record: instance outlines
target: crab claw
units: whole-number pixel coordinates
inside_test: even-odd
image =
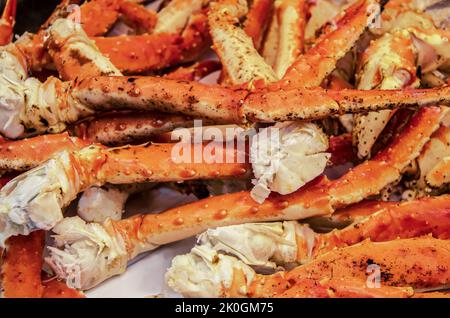
[[[3,46],[11,42],[13,37],[13,28],[15,24],[16,11],[17,7],[17,0],[7,0],[4,9],[3,13],[0,20],[0,46]]]

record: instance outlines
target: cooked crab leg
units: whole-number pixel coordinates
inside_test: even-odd
[[[41,165],[11,180],[0,192],[0,217],[5,223],[1,222],[0,235],[3,241],[11,235],[25,234],[38,229],[50,229],[63,217],[61,209],[69,204],[81,192],[91,186],[98,186],[106,183],[119,184],[154,181],[158,182],[245,176],[249,171],[248,160],[245,153],[225,147],[221,144],[195,145],[178,143],[176,144],[159,144],[135,146],[130,146],[119,148],[106,148],[99,145],[92,145],[77,151],[63,151]],[[193,157],[201,154],[201,163],[196,163]],[[12,215],[21,215],[20,220]],[[225,158],[229,159],[231,163],[226,163]],[[208,160],[206,165],[202,160]]]
[[[450,280],[447,270],[442,273],[442,268],[449,267],[450,251],[447,241],[427,237],[410,239],[401,239],[385,242],[373,242],[367,241],[351,246],[334,250],[319,257],[310,263],[299,266],[290,271],[276,273],[272,275],[260,275],[242,262],[233,257],[216,253],[212,250],[204,246],[197,246],[188,254],[175,257],[166,275],[166,280],[171,287],[185,296],[196,297],[277,297],[298,284],[304,283],[305,278],[317,281],[326,281],[335,278],[349,278],[359,280],[365,285],[371,282],[366,276],[369,269],[376,269],[380,271],[383,286],[410,286],[416,289],[432,289],[448,287]]]
[[[425,178],[426,181],[430,186],[435,187],[440,187],[445,184],[450,183],[450,157],[448,156],[446,157],[445,157],[434,166],[427,174]]]
[[[76,124],[74,127],[68,127],[71,134],[87,141],[99,143],[106,145],[115,146],[133,143],[146,142],[164,133],[170,132],[177,128],[182,127],[188,128],[194,126],[194,120],[189,117],[172,114],[168,114],[157,112],[121,111],[123,112],[113,112],[102,114],[93,118],[88,119]],[[192,76],[191,72],[185,76]],[[203,120],[203,125],[207,122]]]
[[[106,38],[100,37],[94,37],[93,39],[102,52],[110,57],[114,65],[122,71],[130,73],[156,70],[183,62],[190,61],[200,55],[208,45],[209,41],[205,15],[200,12],[191,16],[185,29],[182,34],[177,33],[149,34],[133,36],[111,37]],[[74,1],[64,0],[35,36],[28,35],[17,44],[21,51],[27,58],[30,69],[38,70],[52,62],[44,49],[44,38],[45,30],[57,19],[62,17],[77,18],[78,11],[70,12],[70,4]],[[104,33],[105,29],[109,24],[108,15],[112,13],[111,24],[117,19],[118,9],[122,4],[126,5],[127,1],[121,0],[99,0],[84,3],[80,8],[81,24],[86,33],[91,36]],[[94,18],[102,15],[102,19]],[[112,7],[104,8],[105,4]],[[93,18],[95,23],[89,23]],[[98,12],[104,10],[104,14]]]
[[[44,291],[44,287],[41,281],[42,255],[45,244],[45,231],[37,231],[28,236],[19,236],[8,239],[7,246],[6,256],[1,268],[2,272],[2,284],[3,296],[7,298],[40,298]]]
[[[320,88],[298,89],[257,90],[253,92],[241,89],[234,89],[192,82],[181,82],[162,78],[144,77],[92,77],[81,81],[63,82],[51,77],[44,83],[39,83],[35,80],[23,82],[25,87],[17,87],[13,90],[15,106],[12,110],[9,104],[4,106],[3,118],[8,125],[0,128],[0,132],[11,139],[23,136],[26,130],[36,133],[61,131],[69,124],[102,110],[129,109],[177,112],[213,120],[218,123],[270,122],[291,120],[318,119],[334,114],[340,114],[350,112],[361,112],[395,107],[420,106],[435,104],[450,105],[450,87],[437,88],[420,90],[390,91],[324,90]],[[46,96],[45,100],[39,96]]]
[[[105,34],[117,20],[119,17],[119,13],[120,5],[124,0],[94,0],[84,3],[80,8],[80,13],[81,23],[85,32],[92,36],[96,36]]]
[[[310,87],[319,86],[326,77],[335,69],[337,61],[345,55],[350,50],[379,12],[379,6],[377,0],[359,0],[347,9],[339,16],[335,22],[337,28],[333,31],[323,34],[317,41],[316,45],[298,58],[296,62],[288,69],[283,79],[283,84],[289,87]]]
[[[377,28],[373,28],[371,31],[376,34],[382,34],[390,31],[396,28],[404,28],[405,24],[407,26],[413,24],[425,29],[434,28],[435,26],[430,16],[423,11],[433,4],[428,1],[404,0],[389,0],[387,3],[381,16],[381,24]]]
[[[299,122],[295,123],[289,122],[285,123],[279,123],[272,127],[265,129],[261,129],[257,135],[252,137],[251,142],[252,164],[254,175],[252,182],[255,186],[250,193],[257,202],[262,203],[272,191],[282,194],[288,194],[294,192],[307,183],[322,173],[326,166],[329,156],[326,152],[328,145],[328,138],[316,124]],[[224,53],[229,56],[241,56],[238,46],[231,45],[235,39],[232,34],[241,34],[241,40],[251,43],[251,38],[242,34],[242,30],[233,25],[235,31],[223,34],[218,32],[222,47],[215,46],[220,56],[222,53],[222,63],[226,72],[231,77],[226,79],[235,85],[255,81],[273,82],[277,76],[271,76],[272,71],[270,66],[266,64],[256,50],[252,50],[253,57],[249,64],[245,59],[237,65],[228,65],[232,60],[223,59]],[[288,33],[287,38],[282,34],[279,49],[280,57],[284,64],[276,64],[280,67],[289,66],[302,49],[303,28],[297,26],[302,18],[304,2],[297,4],[286,2],[280,5],[278,14],[281,25],[280,33]],[[210,10],[218,15],[223,13],[232,2],[227,1]],[[279,138],[280,142],[273,146],[267,139],[275,130]],[[308,167],[307,171],[299,171],[292,174],[292,168],[299,165]],[[255,62],[270,72],[255,72]],[[214,23],[219,20],[214,17],[211,26],[212,32],[221,27]],[[231,18],[237,19],[240,13],[235,13]],[[292,27],[295,31],[291,33],[286,31]],[[219,39],[212,37],[216,44]],[[287,158],[279,160],[275,158],[281,157]],[[244,4],[240,10],[245,11]],[[222,21],[230,23],[232,21]]]
[[[154,249],[161,245],[166,244],[198,234],[209,228],[244,223],[302,219],[313,216],[331,214],[338,208],[360,201],[369,196],[378,194],[380,190],[400,176],[401,172],[418,154],[423,145],[438,126],[443,114],[438,109],[424,108],[416,116],[410,127],[399,135],[392,145],[373,160],[359,166],[339,179],[332,181],[320,177],[294,193],[287,195],[272,195],[260,205],[255,202],[248,191],[212,197],[169,210],[159,214],[142,215],[119,221],[111,221],[104,224],[84,224],[81,219],[65,219],[60,227],[54,229],[60,238],[58,246],[65,246],[64,250],[52,249],[52,255],[49,261],[60,276],[69,280],[68,285],[83,289],[89,288],[114,275],[121,273],[130,259],[139,253]],[[97,266],[92,267],[89,262],[77,261],[77,255],[87,255]],[[91,233],[74,240],[67,233],[67,228],[71,229],[72,233]],[[73,268],[81,278],[81,283],[73,281]],[[95,231],[102,231],[102,244],[96,236]],[[97,254],[100,260],[107,256],[109,261],[97,263]],[[87,254],[85,253],[87,246],[96,246]],[[122,241],[126,241],[126,252],[120,245]],[[372,178],[367,177],[371,171],[376,171]]]
[[[360,165],[339,179],[330,182],[330,187],[326,184],[310,192],[316,193],[319,198],[324,198],[324,202],[331,202],[333,209],[326,204],[319,209],[312,209],[311,213],[316,213],[320,209],[325,215],[337,208],[358,202],[371,195],[376,195],[383,187],[399,178],[403,170],[418,154],[431,135],[438,126],[443,114],[439,108],[423,108],[412,120],[410,126],[401,133],[387,149],[383,151],[372,160]],[[137,151],[136,156],[141,153],[145,161],[140,163],[147,165],[151,171],[153,163],[145,158],[145,154],[160,150],[162,156],[151,156],[157,161],[166,155],[162,153],[169,153],[175,145],[156,145],[152,147],[133,147],[129,149],[117,150],[107,150],[109,161],[113,162],[112,157],[118,156],[120,153],[132,155],[129,159],[136,159],[132,154]],[[188,167],[184,165],[173,166],[165,164],[163,171],[154,171],[153,175],[147,177],[153,180],[161,180],[166,172],[168,173],[166,179],[174,178],[178,171],[193,169],[195,165]],[[113,174],[108,174],[105,168],[109,165],[103,164],[99,170],[103,170],[108,182],[115,183],[120,182],[121,177],[114,182],[115,177],[119,170],[119,167],[112,168]],[[81,145],[68,138],[61,140],[54,136],[57,142],[54,147],[75,147]],[[376,170],[377,179],[366,180],[369,175]],[[124,178],[129,181],[134,178],[132,170],[128,167],[129,178]],[[17,153],[11,151],[12,158],[5,161],[13,163]],[[212,173],[217,167],[205,165],[201,169],[207,168]],[[230,164],[229,168],[235,171],[239,170],[237,165]],[[102,154],[101,149],[94,148],[93,153]],[[32,149],[29,142],[23,141],[23,146],[29,145]],[[297,215],[297,218],[303,218],[308,216]],[[53,139],[50,137],[38,137],[42,138]],[[230,171],[222,174],[227,176]],[[9,156],[7,151],[4,156]],[[359,189],[354,185],[359,184]],[[243,164],[240,168],[246,168]],[[253,201],[248,197],[249,202]]]
[[[274,66],[274,70],[278,78],[282,78],[285,74],[287,69],[295,62],[300,54],[303,53],[304,45],[304,31],[307,18],[306,1],[302,0],[281,0],[274,14],[276,14],[279,25],[279,37],[277,56]]]
[[[420,191],[416,194],[420,195],[431,191],[426,179],[431,170],[438,166],[441,161],[446,157],[450,156],[450,129],[443,124],[442,124],[440,128],[434,133],[429,142],[425,145],[415,163],[411,169],[407,171],[408,174],[415,176],[414,181],[408,181],[407,184],[411,189]],[[424,193],[420,192],[424,190]]]
[[[119,10],[125,23],[130,26],[134,29],[139,33],[149,33],[153,32],[159,18],[159,15],[154,11],[150,10],[139,4],[135,2],[127,1],[123,1],[120,6]]]
[[[420,105],[440,104],[445,105],[449,103],[449,87],[419,90],[391,91],[373,90],[368,92],[355,90],[346,90],[332,91],[319,88],[301,89],[261,89],[250,92],[240,89],[234,89],[198,83],[189,83],[149,77],[96,77],[87,79],[73,86],[71,95],[83,104],[86,109],[99,109],[108,110],[122,108],[149,109],[157,109],[169,112],[180,112],[187,115],[200,116],[220,122],[231,123],[245,123],[246,120],[256,122],[267,122],[293,120],[306,120],[319,119],[334,114],[340,114],[348,112],[361,112],[372,110]]]
[[[68,80],[81,79],[93,76],[119,76],[123,74],[104,56],[98,50],[94,43],[90,40],[80,24],[74,23],[67,19],[57,19],[47,30],[48,38],[46,42],[46,46],[49,54],[52,58],[60,76],[64,80]]]
[[[66,133],[46,135],[39,136],[29,139],[25,139],[17,141],[7,141],[0,144],[1,159],[0,160],[1,171],[24,171],[34,167],[46,161],[56,154],[62,151],[80,150],[81,149],[89,144],[89,142],[76,137],[71,137]]]
[[[398,31],[384,34],[381,38],[374,41],[364,53],[361,62],[361,71],[358,77],[358,89],[365,89],[379,88],[384,89],[397,89],[407,87],[417,87],[421,84],[416,75],[417,71],[416,60],[422,72],[426,72],[438,66],[441,61],[449,60],[450,56],[448,52],[450,48],[449,44],[450,34],[436,30],[423,31],[417,28],[409,27]],[[354,141],[358,148],[358,157],[363,158],[368,157],[377,138],[381,133],[394,112],[386,110],[365,115],[356,115],[354,129]],[[433,53],[426,52],[431,50]]]
[[[128,73],[138,73],[146,71],[156,70],[182,63],[191,61],[197,57],[206,49],[209,44],[209,36],[208,32],[207,19],[204,13],[200,12],[190,16],[188,24],[182,34],[176,33],[146,34],[142,35],[111,37],[97,37],[93,38],[99,50],[109,58],[113,64],[123,72]]]
[[[71,298],[80,298],[85,296],[82,293],[74,289],[70,288],[63,282],[53,279],[48,279],[41,282],[41,269],[43,261],[43,254],[45,243],[45,231],[37,231],[28,236],[19,236],[8,239],[7,246],[6,256],[1,264],[2,292],[3,297],[10,298],[54,298],[58,297]]]
[[[74,10],[73,15],[79,14],[80,22],[85,32],[91,36],[97,36],[104,35],[114,24],[120,17],[124,17],[124,22],[139,31],[148,32],[152,31],[157,21],[157,16],[156,12],[150,10],[137,3],[143,1],[113,0],[92,0],[84,2],[80,7],[79,13]]]
[[[188,127],[193,126],[193,121],[186,121],[185,117],[172,115],[149,113],[129,113],[125,112],[105,114],[97,118],[83,122],[70,130],[73,135],[66,133],[43,135],[15,141],[4,141],[0,143],[0,171],[4,172],[21,171],[29,170],[46,161],[58,153],[64,151],[80,150],[88,145],[96,143],[118,145],[124,145],[138,141],[141,136],[143,141],[150,136],[155,136],[155,139],[162,143],[178,142],[179,140],[171,140],[172,134],[166,133],[178,127]],[[351,160],[351,140],[345,136],[330,137],[330,147],[326,152],[331,153],[330,161],[334,164],[342,164]]]
[[[281,294],[273,296],[277,298],[408,298],[415,295],[414,290],[410,287],[381,286],[377,288],[369,288],[364,280],[362,280],[347,277],[343,278],[334,278],[317,281],[313,279],[299,279],[296,284]]]
[[[260,49],[265,32],[271,15],[273,11],[273,0],[257,0],[253,1],[245,20],[244,25],[244,32],[252,38],[254,47],[258,50]]]
[[[322,232],[329,232],[337,228],[341,229],[365,219],[372,214],[377,211],[388,209],[395,206],[399,202],[393,201],[366,200],[338,210],[330,216],[322,216],[310,218],[304,221],[308,224],[315,230]]]
[[[80,79],[94,75],[122,75],[108,59],[101,55],[80,27],[66,19],[57,19],[49,29],[49,37],[48,42],[49,50],[62,77],[66,79]],[[10,116],[8,112],[21,112],[21,103],[28,102],[34,108],[54,98],[59,99],[58,95],[64,94],[64,87],[60,92],[58,87],[61,83],[56,78],[50,78],[43,84],[32,78],[26,79],[27,73],[25,58],[14,44],[3,49],[2,57],[4,66],[2,71],[8,80],[4,76],[4,94],[7,98],[4,107],[6,112],[3,119],[7,136],[15,137],[21,134],[21,127],[15,125],[16,116]],[[162,116],[151,118],[151,114],[146,114],[134,126],[130,125],[130,118],[122,117],[122,125],[126,124],[129,129],[146,134],[150,128],[152,131],[164,129],[164,127],[153,127],[158,125],[159,120]],[[44,115],[39,120],[45,125],[54,123],[58,121],[48,108],[44,112],[51,117]],[[183,121],[188,124],[193,122],[189,119],[183,119],[179,116],[166,116],[166,119],[176,119],[174,125]],[[63,130],[64,126],[57,124],[58,128],[49,130],[56,132]],[[114,134],[115,138],[119,137],[123,134]],[[37,109],[33,109],[30,113],[36,113]],[[71,105],[76,107],[76,102]],[[43,99],[41,93],[46,97]],[[67,107],[61,105],[63,109]]]
[[[47,41],[49,52],[53,59],[57,69],[62,78],[66,80],[75,79],[81,79],[92,76],[99,75],[121,76],[120,72],[107,58],[102,55],[78,24],[74,24],[65,19],[59,19],[52,24],[48,31],[49,37]],[[147,112],[145,113],[127,113],[111,114],[75,125],[74,133],[82,138],[103,143],[125,143],[149,136],[183,126],[192,126],[194,120],[180,116]],[[184,68],[184,77],[190,76],[192,80],[214,70],[217,65],[213,63],[203,62],[195,65],[188,69]],[[167,78],[180,79],[181,71],[166,76]]]
[[[398,35],[386,34],[379,39],[374,41],[364,53],[361,60],[361,70],[358,76],[358,89],[369,90],[374,88],[389,89],[401,89],[407,87],[418,87],[420,83],[416,76],[417,71],[415,64],[416,59],[412,45],[412,41],[409,36],[405,37]],[[377,112],[373,112],[366,114],[357,114],[354,121],[353,138],[358,150],[357,154],[359,158],[365,158],[369,157],[373,146],[395,111],[387,110]]]
[[[264,40],[264,42],[262,45],[261,54],[264,58],[265,62],[273,68],[276,60],[279,40],[279,26],[278,19],[276,14],[272,14]],[[275,12],[279,2],[274,1],[274,12]]]
[[[368,238],[374,242],[383,242],[393,240],[397,238],[412,238],[427,234],[440,239],[450,239],[450,233],[449,226],[450,196],[437,197],[385,205],[377,209],[376,205],[367,211],[369,215],[340,230],[336,230],[323,234],[312,231],[308,225],[302,225],[294,221],[270,223],[252,223],[209,229],[199,236],[199,242],[221,253],[225,253],[235,256],[248,265],[275,270],[278,266],[293,263],[302,264],[307,263],[334,249],[357,244]]]
[[[7,0],[4,8],[3,13],[0,19],[0,46],[3,46],[11,42],[13,37],[13,29],[15,22],[16,11],[17,5],[17,0]]]
[[[224,67],[224,70],[233,83],[250,83],[255,80],[260,79],[266,82],[271,82],[277,79],[275,74],[270,66],[266,64],[255,48],[251,37],[242,29],[238,25],[239,19],[248,13],[247,1],[239,0],[221,0],[210,4],[210,11],[208,15],[208,20],[210,27],[210,31],[215,49]]]

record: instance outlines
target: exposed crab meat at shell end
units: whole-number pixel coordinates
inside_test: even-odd
[[[328,139],[318,126],[310,123],[294,122],[277,123],[272,127],[264,129],[253,137],[251,147],[251,160],[254,174],[256,179],[253,182],[255,186],[252,191],[252,196],[257,202],[262,203],[272,191],[282,194],[288,194],[295,191],[319,175],[323,172],[330,157],[330,154],[326,152],[328,148]]]
[[[56,247],[48,247],[50,256],[45,259],[57,276],[64,279],[69,287],[85,290],[91,288],[107,278],[114,275],[120,274],[125,271],[128,259],[128,255],[123,240],[119,234],[114,236],[109,233],[104,226],[96,223],[86,223],[79,217],[65,218],[52,230],[57,234],[54,236]]]

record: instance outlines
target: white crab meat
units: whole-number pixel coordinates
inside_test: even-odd
[[[254,200],[261,203],[268,197],[271,191],[274,191],[281,194],[288,194],[295,191],[322,173],[326,167],[330,154],[325,151],[328,149],[328,140],[326,136],[318,126],[311,123],[297,122],[283,122],[262,130],[252,138],[250,153],[251,162],[255,179],[252,181],[255,186],[251,191],[251,195]]]
[[[306,225],[301,225],[295,221],[287,221],[285,222],[263,223],[252,223],[222,227],[207,230],[199,236],[199,244],[207,246],[219,252],[232,255],[238,258],[246,264],[262,270],[270,269],[274,270],[281,265],[297,263],[297,242],[300,238],[304,240],[311,249],[314,243],[314,232]]]
[[[172,261],[171,267],[167,271],[165,276],[168,286],[186,297],[219,297],[224,295],[224,289],[230,288],[233,282],[234,272],[239,270],[245,277],[247,284],[242,286],[240,292],[246,296],[248,288],[253,280],[255,275],[254,270],[250,267],[234,257],[220,254],[207,246],[195,246],[189,254],[176,256]]]
[[[0,190],[0,245],[4,246],[4,242],[8,237],[19,234],[28,235],[31,231],[39,229],[49,230],[58,222],[63,219],[62,208],[75,198],[80,188],[79,179],[78,177],[69,176],[68,171],[76,175],[76,171],[71,169],[71,162],[68,152],[63,152],[58,156],[48,161],[44,164],[29,171],[13,179]]]
[[[23,134],[24,129],[20,122],[19,114],[25,103],[25,98],[24,89],[22,83],[27,77],[27,71],[22,64],[18,57],[11,52],[18,51],[10,44],[0,51],[0,132],[4,134],[6,137],[15,138]]]
[[[77,212],[82,219],[89,222],[103,222],[108,219],[116,220],[120,220],[124,211],[125,204],[129,196],[129,192],[122,191],[113,188],[91,187],[84,191],[78,203]]]
[[[4,246],[4,242],[8,237],[19,234],[27,235],[32,231],[41,229],[49,230],[63,219],[63,208],[75,199],[80,192],[84,190],[86,176],[82,175],[84,171],[80,162],[92,156],[98,156],[99,149],[95,146],[90,146],[76,152],[64,151],[57,154],[51,159],[31,170],[15,178],[6,184],[0,191],[0,246]],[[97,176],[91,174],[93,185]]]
[[[56,247],[48,247],[49,256],[44,259],[50,266],[57,276],[65,280],[69,287],[85,290],[90,288],[110,277],[124,272],[127,265],[128,257],[124,242],[121,236],[118,234],[114,236],[109,233],[104,226],[97,223],[87,223],[78,217],[73,217],[62,220],[53,230],[57,235],[54,236]],[[59,248],[64,246],[64,250]]]

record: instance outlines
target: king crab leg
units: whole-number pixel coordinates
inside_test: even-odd
[[[54,229],[61,237],[59,246],[66,246],[63,250],[52,248],[53,254],[50,262],[61,277],[68,279],[68,284],[82,289],[89,288],[110,277],[124,271],[128,261],[139,253],[154,249],[161,245],[166,244],[198,234],[209,228],[244,223],[302,219],[313,216],[331,214],[337,209],[360,201],[372,195],[376,195],[383,188],[401,175],[402,170],[416,157],[423,146],[437,128],[443,115],[439,108],[424,108],[415,117],[408,128],[399,135],[390,146],[373,159],[357,167],[337,180],[330,181],[325,178],[319,178],[297,191],[288,195],[273,195],[259,205],[251,197],[250,192],[241,192],[212,197],[169,210],[159,214],[142,215],[123,220],[106,222],[102,225],[86,224],[80,219],[65,219],[60,228]],[[111,249],[117,247],[118,242],[124,241],[127,249],[122,248],[117,257],[108,259],[119,267],[110,268],[109,263],[102,262],[98,267],[85,270],[82,263],[77,263],[78,274],[83,276],[76,286],[70,273],[73,268],[66,267],[68,261],[73,262],[79,253],[83,254],[84,246],[98,241],[92,235],[84,236],[79,250],[70,244],[76,243],[64,236],[67,227],[73,229],[74,233],[94,227],[102,230],[108,247],[97,246],[93,255],[99,255],[114,253]],[[371,171],[377,171],[373,178],[367,178]],[[77,225],[71,227],[72,222]]]
[[[13,30],[15,23],[16,12],[17,4],[17,0],[7,0],[4,8],[3,13],[0,19],[0,46],[3,46],[11,42],[13,37]]]
[[[246,264],[260,269],[275,270],[280,266],[296,264],[305,264],[335,249],[353,245],[369,239],[373,242],[386,242],[401,238],[405,239],[428,235],[445,240],[450,238],[449,226],[450,222],[450,210],[449,195],[423,199],[391,204],[393,205],[380,204],[381,208],[376,205],[366,211],[368,215],[341,229],[331,231],[327,233],[317,233],[310,229],[308,225],[300,224],[295,221],[289,221],[273,223],[252,223],[209,229],[198,237],[199,243],[213,249],[217,252],[235,256]],[[261,246],[265,247],[264,251],[260,250]]]
[[[5,259],[2,265],[2,280],[3,296],[7,298],[40,298],[44,291],[44,287],[41,282],[42,252],[44,248],[45,231],[37,231],[28,236],[19,236],[8,239],[8,246]],[[24,286],[23,282],[27,284]]]
[[[305,279],[326,282],[338,278],[350,278],[360,282],[360,288],[367,287],[367,270],[370,265],[378,267],[383,279],[383,286],[398,286],[411,287],[417,290],[444,288],[448,286],[450,279],[449,275],[442,274],[442,268],[449,267],[450,253],[448,246],[448,241],[427,237],[407,239],[398,239],[386,242],[372,242],[367,240],[354,245],[333,250],[304,265],[298,266],[289,271],[283,271],[270,275],[257,274],[251,267],[231,256],[216,253],[204,246],[197,246],[188,254],[175,257],[166,275],[166,279],[169,285],[177,291],[186,296],[208,297],[278,297],[297,285],[305,284]],[[211,284],[205,289],[205,283]],[[414,267],[414,271],[409,270]]]

